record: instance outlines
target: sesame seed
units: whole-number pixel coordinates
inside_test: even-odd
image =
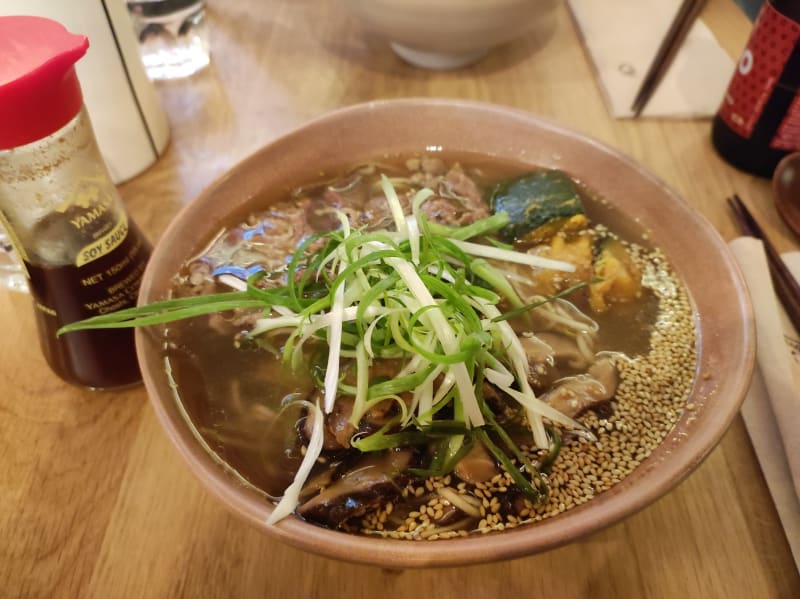
[[[509,474],[503,471],[486,482],[471,484],[450,475],[414,481],[403,488],[398,499],[382,506],[361,518],[359,529],[370,535],[376,531],[389,538],[418,539],[425,538],[432,540],[468,536],[470,532],[483,534],[523,525],[531,525],[583,504],[613,487],[640,466],[667,437],[681,418],[691,419],[704,405],[686,402],[693,386],[693,376],[697,363],[695,322],[689,297],[659,250],[649,250],[635,244],[626,244],[634,261],[643,272],[643,284],[654,293],[659,302],[659,311],[651,332],[649,352],[627,359],[616,360],[620,381],[612,405],[614,413],[601,419],[593,412],[586,412],[578,418],[596,437],[596,441],[564,434],[561,451],[546,478],[550,496],[544,504],[535,504],[528,498],[519,496],[518,489]],[[478,510],[471,529],[445,530],[447,526],[437,523],[454,508],[435,491],[447,487]],[[547,453],[528,444],[520,445],[520,451],[533,462],[541,461]],[[403,520],[388,518],[394,511],[403,514],[411,509]]]

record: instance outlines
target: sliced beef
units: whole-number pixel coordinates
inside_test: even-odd
[[[470,212],[480,214],[476,219],[489,216],[489,209],[488,205],[484,200],[481,192],[474,180],[467,175],[459,164],[455,164],[447,173],[445,177],[445,184],[450,192],[458,198],[464,208]]]
[[[321,196],[305,199],[302,203],[304,207],[306,220],[309,226],[313,231],[320,232],[324,232],[337,230],[342,226],[336,213],[337,209],[341,203],[338,194],[328,191]]]

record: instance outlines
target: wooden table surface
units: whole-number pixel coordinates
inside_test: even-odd
[[[660,501],[623,522],[566,547],[509,562],[443,570],[394,571],[334,561],[278,544],[232,516],[197,482],[160,429],[142,386],[121,392],[94,393],[66,385],[48,370],[37,344],[29,297],[0,291],[0,596],[7,597],[440,597],[800,597],[800,580],[742,421],[738,417],[720,445],[693,475]],[[729,239],[737,234],[723,199],[734,191],[746,198],[784,251],[797,244],[772,207],[768,182],[736,171],[716,156],[709,141],[709,120],[613,120],[609,115],[567,9],[559,6],[554,30],[548,36],[534,33],[498,50],[473,68],[441,73],[418,70],[399,61],[382,40],[368,33],[333,0],[210,0],[209,13],[213,52],[213,66],[190,79],[158,85],[172,126],[172,141],[164,157],[144,174],[120,187],[133,217],[154,242],[177,211],[229,167],[263,145],[312,118],[344,105],[377,98],[429,96],[472,98],[522,108],[599,139],[631,155],[673,186]],[[730,0],[713,0],[703,16],[732,56],[743,48],[751,25]]]

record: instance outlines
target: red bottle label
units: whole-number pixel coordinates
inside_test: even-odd
[[[800,36],[800,25],[774,9],[770,3],[765,2],[760,12],[747,46],[742,54],[719,111],[719,116],[733,131],[745,138],[749,138],[778,79]]]

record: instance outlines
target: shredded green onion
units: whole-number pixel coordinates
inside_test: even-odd
[[[237,291],[204,296],[170,299],[73,323],[58,330],[59,335],[83,329],[147,326],[228,310],[259,309],[263,312],[248,334],[276,347],[281,338],[284,362],[295,367],[310,359],[306,343],[313,342],[314,351],[325,348],[316,358],[318,380],[323,392],[322,405],[310,404],[314,428],[300,468],[269,521],[275,522],[294,510],[302,487],[321,451],[323,412],[330,414],[338,397],[353,396],[354,406],[351,422],[356,426],[371,408],[386,399],[397,403],[401,413],[379,430],[353,439],[352,446],[365,452],[419,444],[436,445],[428,466],[411,472],[426,476],[451,470],[475,442],[481,441],[527,495],[539,501],[547,494],[540,472],[511,441],[484,401],[482,391],[484,379],[518,402],[526,415],[535,446],[552,451],[543,467],[550,466],[561,439],[542,419],[573,428],[582,426],[538,399],[528,383],[528,364],[519,339],[506,320],[529,312],[553,297],[525,305],[503,273],[485,259],[573,272],[572,264],[514,251],[504,244],[487,245],[469,240],[495,232],[510,221],[502,212],[463,227],[445,227],[428,221],[420,207],[434,193],[423,188],[412,200],[412,215],[406,216],[392,182],[384,176],[380,181],[398,231],[367,231],[352,229],[342,213],[340,230],[307,238],[298,247],[285,268],[285,285],[268,287],[269,273],[255,274]],[[369,376],[373,361],[387,357],[402,358],[403,366],[394,379],[374,381]],[[502,314],[497,306],[503,299],[514,308]],[[557,294],[557,298],[590,283],[581,283]],[[348,369],[354,373],[354,381],[347,378]]]

